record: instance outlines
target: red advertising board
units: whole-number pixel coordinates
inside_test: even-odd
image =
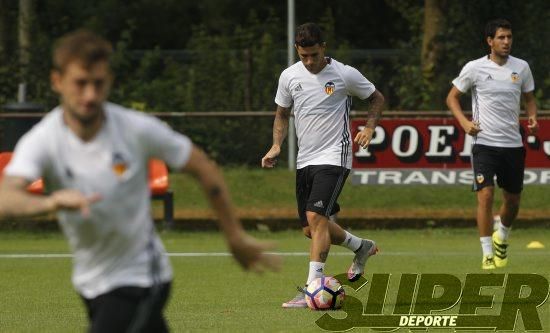
[[[363,170],[388,171],[393,172],[394,181],[387,184],[400,184],[412,173],[416,175],[410,177],[421,179],[416,183],[439,183],[430,180],[431,174],[415,174],[415,170],[423,171],[430,170],[448,171],[453,170],[462,174],[457,176],[455,182],[467,183],[467,179],[472,175],[461,171],[471,170],[470,159],[471,148],[473,138],[465,133],[456,121],[452,118],[402,119],[383,120],[377,128],[374,136],[368,148],[364,149],[355,144],[353,146],[353,168],[356,175]],[[526,168],[534,172],[538,172],[533,183],[543,183],[550,182],[550,119],[539,119],[540,131],[536,136],[526,135],[526,120],[522,120],[521,124],[525,147],[527,151]],[[361,182],[356,176],[353,183],[381,183],[379,176],[370,171],[371,178],[366,181],[365,171]],[[352,132],[353,136],[364,127],[365,120],[355,118],[352,122]],[[536,176],[526,172],[526,181]],[[542,176],[542,182],[540,172],[545,172]],[[427,182],[422,181],[427,177]]]

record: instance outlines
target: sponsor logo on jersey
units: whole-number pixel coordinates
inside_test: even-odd
[[[514,71],[511,75],[511,79],[513,83],[515,83],[519,81],[519,74],[515,72]]]
[[[331,81],[330,81],[325,84],[325,92],[327,95],[331,95],[335,90],[335,84]]]
[[[300,82],[299,84],[298,82],[298,84],[294,89],[295,92],[299,92],[303,91],[303,89]]]

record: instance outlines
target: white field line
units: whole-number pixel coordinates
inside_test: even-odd
[[[460,256],[478,255],[478,252],[444,252],[408,251],[385,251],[379,253],[378,256],[408,256],[406,257],[416,256],[420,257],[425,256],[429,257]],[[31,259],[54,258],[72,258],[73,254],[61,253],[39,253],[35,254],[0,254],[0,259]],[[170,257],[227,257],[232,255],[227,252],[175,252],[166,254]],[[549,251],[514,251],[513,255],[546,256],[550,255]],[[270,252],[268,253],[273,254],[292,257],[293,256],[302,257],[309,256],[309,252]],[[328,256],[352,256],[353,253],[349,252],[331,252]]]

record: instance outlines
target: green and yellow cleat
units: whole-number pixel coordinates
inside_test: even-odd
[[[495,252],[495,256],[494,260],[496,267],[505,267],[507,264],[507,254],[508,242],[505,240],[500,239],[498,236],[498,232],[496,230],[492,235],[493,245]]]
[[[487,270],[496,269],[497,267],[493,256],[484,256],[482,260],[482,269]]]

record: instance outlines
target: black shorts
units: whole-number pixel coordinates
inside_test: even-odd
[[[340,210],[337,200],[341,192],[350,171],[349,169],[342,167],[330,165],[311,165],[297,170],[296,175],[296,196],[299,215],[302,227],[308,226],[306,211],[311,211],[327,217],[336,213]]]
[[[92,299],[83,298],[86,306],[90,323],[89,332],[164,332],[168,332],[168,327],[163,315],[163,309],[169,297],[170,283],[159,284],[156,288],[126,287],[120,287]]]
[[[520,194],[523,188],[523,184],[526,152],[524,147],[516,147],[512,148],[502,147],[497,147],[475,144],[472,149],[472,163],[474,180],[473,183],[473,190],[477,191],[487,186],[494,186],[494,176],[496,175],[498,185],[506,191],[513,194]]]

